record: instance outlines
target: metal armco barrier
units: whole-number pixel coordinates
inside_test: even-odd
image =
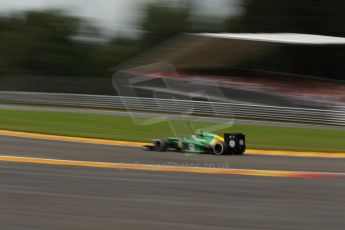
[[[307,123],[331,125],[345,126],[345,109],[341,107],[337,107],[327,110],[269,106],[248,104],[211,102],[150,98],[128,97],[113,96],[93,95],[71,94],[47,93],[22,92],[0,91],[0,103],[14,103],[23,104],[46,105],[66,106],[113,109],[166,113],[188,114],[208,116],[212,116],[251,119],[256,119],[293,122]]]

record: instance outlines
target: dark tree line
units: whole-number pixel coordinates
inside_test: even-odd
[[[133,43],[129,40],[124,42],[113,40],[108,43],[86,42],[81,38],[90,36],[97,38],[97,29],[95,29],[77,17],[66,15],[63,12],[54,10],[48,10],[46,11],[31,11],[18,15],[9,16],[0,18],[0,74],[54,75],[65,76],[104,76],[107,72],[107,68],[133,52]]]
[[[157,3],[145,6],[145,16],[143,20],[140,24],[144,33],[136,39],[119,38],[115,37],[105,42],[96,42],[102,39],[97,29],[81,19],[75,16],[70,16],[59,10],[50,10],[30,11],[19,14],[7,16],[0,16],[0,75],[22,74],[23,75],[47,75],[70,76],[102,77],[111,76],[113,67],[133,56],[179,33],[188,31],[188,18],[190,14],[190,8],[186,6],[176,7],[171,7],[165,4]]]
[[[193,17],[193,5],[188,2],[172,6],[162,3],[152,3],[145,6],[143,21],[138,23],[143,33],[136,39],[114,38],[104,42],[97,41],[101,36],[96,28],[80,18],[66,14],[62,11],[56,10],[48,10],[30,11],[12,15],[0,16],[0,76],[19,75],[100,77],[108,77],[112,75],[112,71],[115,66],[132,57],[182,32],[288,32],[320,34],[338,36],[345,36],[345,1],[341,0],[243,0],[244,13],[240,16],[232,17],[227,20],[214,20],[208,17],[198,18]],[[326,69],[314,68],[316,73],[321,72],[326,76],[341,76],[344,72],[344,49],[329,49],[325,48],[320,55],[328,67]],[[295,64],[303,73],[303,61],[308,65],[318,65],[317,55],[311,54],[312,50],[289,50],[283,55],[298,55],[301,59],[294,59]]]

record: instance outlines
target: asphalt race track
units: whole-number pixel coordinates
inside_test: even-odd
[[[236,175],[217,175],[193,173],[149,171],[33,164],[0,161],[0,229],[8,230],[67,229],[175,229],[286,229],[345,229],[345,176],[328,178],[291,178]],[[223,156],[188,154],[173,152],[148,152],[135,148],[64,142],[0,136],[0,156],[12,156],[85,161],[109,162],[139,164],[210,167],[219,167],[241,169],[277,170],[315,172],[345,173],[345,159],[340,159],[305,157],[283,157],[246,155],[242,156]]]

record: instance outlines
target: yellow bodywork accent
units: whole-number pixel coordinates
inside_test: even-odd
[[[224,138],[218,135],[217,136],[216,135],[214,139],[211,143],[211,145],[214,145],[218,142],[224,142]]]

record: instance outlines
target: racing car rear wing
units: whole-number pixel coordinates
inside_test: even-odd
[[[245,135],[241,133],[225,133],[224,136],[224,143],[229,152],[233,153],[234,154],[239,154],[237,155],[243,154],[246,148],[246,146]]]

